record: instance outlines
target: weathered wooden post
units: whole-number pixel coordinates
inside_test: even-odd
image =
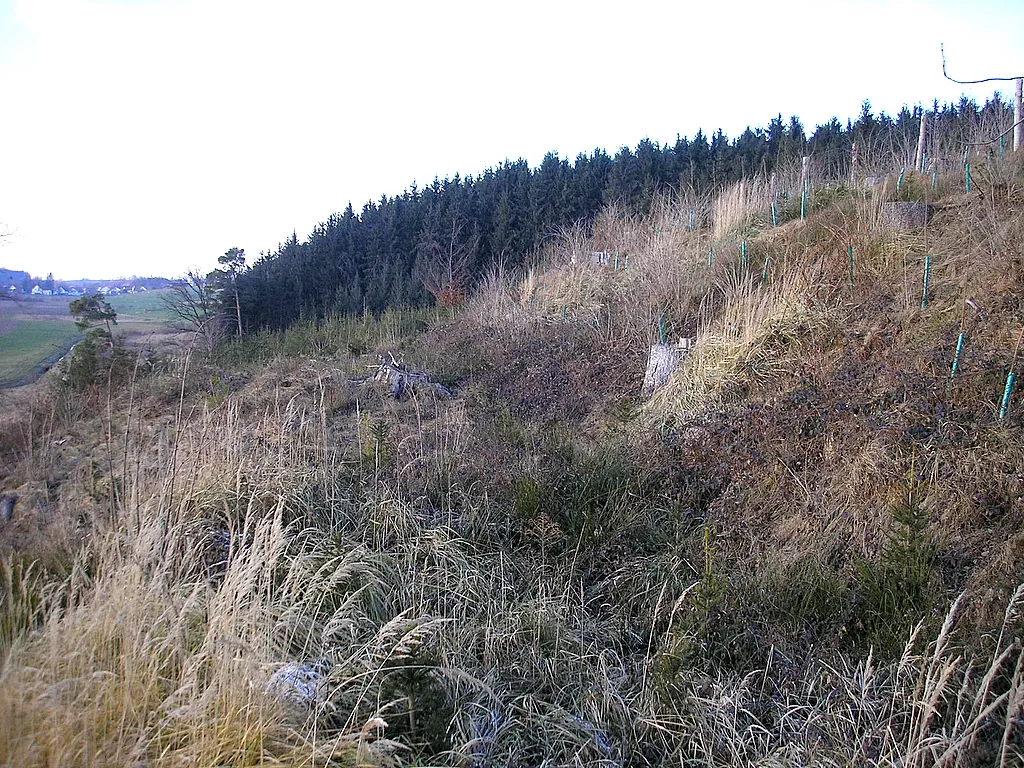
[[[1022,84],[1024,84],[1024,78],[1017,78],[1015,82],[1015,98],[1014,115],[1013,146],[1014,152],[1018,151],[1024,141],[1024,124],[1021,123],[1024,118],[1024,109],[1022,109]]]
[[[801,184],[801,221],[805,220],[808,199],[809,185],[809,156],[802,156]]]
[[[925,149],[926,131],[928,112],[923,112],[921,118],[920,128],[915,161],[915,167],[919,172],[924,173],[925,169]]]

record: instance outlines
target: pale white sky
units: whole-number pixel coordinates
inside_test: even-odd
[[[236,0],[0,0],[0,228],[14,232],[0,244],[0,266],[67,278],[142,275],[176,276],[193,267],[209,270],[229,247],[242,247],[252,260],[296,231],[300,240],[332,213],[433,179],[471,173],[523,156],[534,166],[552,149],[570,160],[599,146],[610,152],[648,137],[662,143],[721,127],[731,137],[780,113],[798,115],[808,129],[833,117],[856,117],[864,98],[892,114],[905,104],[955,100],[965,91],[982,101],[997,88],[1009,97],[1011,84],[959,87],[942,79],[939,46],[944,41],[952,75],[963,79],[1024,74],[1024,4],[1020,0],[883,2],[872,0],[761,2],[534,2],[325,2]]]

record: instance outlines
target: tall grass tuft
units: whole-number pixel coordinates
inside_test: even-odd
[[[770,185],[763,178],[756,178],[749,180],[742,180],[726,188],[715,198],[712,211],[713,234],[717,241],[747,225],[758,215],[764,223],[770,220],[770,209],[772,198]]]
[[[721,280],[703,302],[693,350],[668,382],[645,407],[648,416],[656,421],[692,415],[704,409],[738,398],[745,380],[771,377],[780,374],[794,353],[794,346],[807,332],[828,322],[828,315],[824,310],[812,308],[806,298],[807,284],[803,277],[791,272],[775,283],[763,285],[755,278],[735,273]]]

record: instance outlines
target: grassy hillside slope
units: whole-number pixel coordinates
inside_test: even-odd
[[[3,410],[0,476],[19,501],[2,529],[0,757],[11,765],[1012,765],[1024,758],[1021,616],[1024,576],[1024,414],[1017,389],[1000,415],[1007,373],[1018,363],[1024,304],[1024,180],[1019,162],[1001,159],[976,168],[971,194],[956,175],[932,180],[911,173],[869,190],[835,184],[816,186],[802,219],[799,202],[753,180],[723,191],[713,202],[667,198],[644,220],[608,209],[590,231],[564,231],[524,274],[494,272],[461,309],[330,320],[232,343],[207,360],[194,351],[148,359],[112,391],[72,396],[53,382],[22,408]],[[648,350],[661,339],[696,338],[691,354],[649,400],[639,396]],[[383,356],[418,368],[452,392],[420,384],[397,398],[371,376]],[[927,227],[885,227],[883,204],[899,197],[935,205]]]

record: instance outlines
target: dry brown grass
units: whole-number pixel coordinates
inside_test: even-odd
[[[791,274],[777,282],[764,286],[746,276],[737,275],[719,285],[717,291],[706,298],[696,335],[696,345],[666,386],[657,391],[644,410],[653,423],[674,419],[687,419],[697,416],[705,409],[712,408],[735,399],[742,394],[740,384],[749,377],[768,378],[779,375],[796,352],[792,345],[804,334],[829,321],[826,314],[809,306],[807,299],[808,285],[801,275]]]
[[[925,641],[918,628],[908,641],[897,663],[881,664],[871,656],[852,665],[844,659],[821,662],[793,688],[774,688],[768,669],[741,679],[719,679],[695,697],[696,739],[688,744],[683,754],[704,764],[774,766],[804,764],[827,766],[856,765],[1013,765],[1023,756],[1012,727],[993,727],[993,718],[1014,717],[1024,709],[1024,679],[1019,651],[1001,629],[992,653],[983,659],[964,659],[951,637],[962,606],[963,596],[954,603],[934,640]],[[1015,626],[1024,594],[1019,588],[1005,607],[1002,630]],[[768,712],[783,714],[783,720],[768,728],[758,713],[769,698]]]
[[[1,677],[0,758],[8,765],[306,765],[351,764],[358,749],[358,731],[321,740],[306,728],[303,713],[266,689],[269,675],[280,656],[279,623],[294,606],[279,603],[272,585],[280,569],[298,568],[299,562],[284,563],[287,540],[279,509],[271,517],[249,523],[236,535],[234,552],[216,588],[201,577],[201,531],[181,521],[167,530],[157,509],[127,543],[102,542],[90,577],[79,569],[51,601],[42,626],[32,640],[12,647]]]
[[[399,403],[362,384],[368,360],[344,349],[359,340],[416,353],[400,317],[263,340],[285,355],[229,373],[199,359],[138,382],[131,398],[38,401],[4,433],[4,479],[27,490],[19,525],[38,528],[43,509],[67,527],[64,565],[31,561],[35,542],[0,560],[0,761],[10,765],[641,765],[1019,765],[1024,703],[1021,645],[1021,454],[1019,404],[998,424],[994,407],[1020,326],[1021,249],[1018,176],[976,200],[943,208],[926,232],[895,235],[877,229],[879,197],[856,191],[800,222],[765,230],[757,190],[727,190],[718,201],[661,200],[648,220],[609,210],[591,229],[567,231],[530,273],[493,272],[465,312],[432,333],[447,340],[457,399],[415,392]],[[933,594],[914,620],[926,619],[890,659],[867,648],[864,579],[899,533],[892,507],[908,487],[920,488],[927,542],[938,547]],[[695,351],[637,418],[635,393],[648,345],[657,338],[660,314],[668,337],[697,336]],[[926,252],[934,256],[933,301],[919,305],[917,260]],[[949,382],[950,353],[961,326],[970,333],[960,375]],[[851,287],[844,254],[852,242],[859,262]],[[619,253],[619,267],[592,263],[594,252]],[[965,295],[983,308],[960,323]],[[287,681],[297,669],[309,674],[309,691]],[[740,238],[748,238],[748,269],[739,267]]]
[[[766,216],[770,210],[772,199],[772,191],[768,182],[760,178],[749,180],[742,180],[725,189],[714,200],[712,212],[712,233],[716,240],[721,239],[750,223],[755,215]]]

